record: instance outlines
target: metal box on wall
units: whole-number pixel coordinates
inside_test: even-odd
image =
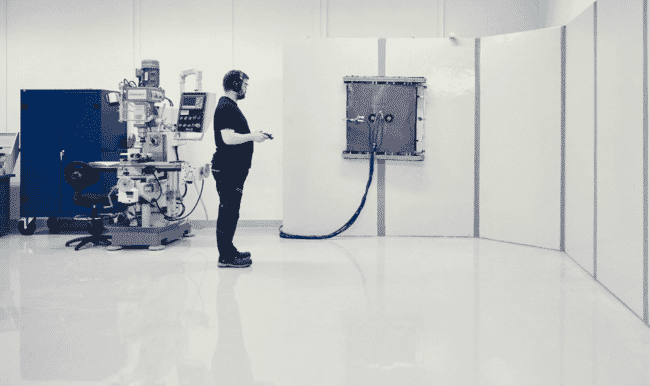
[[[360,77],[350,76],[343,78],[347,88],[347,147],[343,154],[343,158],[369,158],[375,141],[372,137],[373,133],[378,134],[376,158],[381,159],[420,161],[424,159],[423,137],[424,131],[424,91],[426,87],[426,79],[421,77]],[[356,118],[362,118],[362,121],[355,121]]]

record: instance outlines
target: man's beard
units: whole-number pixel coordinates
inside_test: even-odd
[[[245,92],[241,91],[240,90],[237,94],[237,100],[240,100],[245,99]]]

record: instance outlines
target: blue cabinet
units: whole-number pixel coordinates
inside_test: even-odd
[[[119,155],[126,147],[126,123],[119,123],[119,106],[110,106],[106,98],[108,90],[21,90],[21,142],[20,209],[21,217],[71,217],[90,214],[91,209],[77,206],[73,202],[74,189],[64,181],[63,171],[71,161],[81,161],[85,162],[118,160]],[[101,173],[100,182],[88,188],[84,192],[107,194],[117,181],[115,173]]]

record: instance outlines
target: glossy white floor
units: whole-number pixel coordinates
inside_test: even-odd
[[[238,229],[236,246],[252,253],[253,264],[249,269],[218,269],[214,229],[193,230],[197,237],[175,242],[159,253],[144,249],[109,252],[100,247],[75,252],[63,244],[75,234],[48,235],[46,230],[29,237],[13,234],[0,238],[0,363],[0,385],[245,385],[650,385],[650,329],[563,253],[487,240],[467,238],[337,238],[326,241],[280,240],[275,229]]]

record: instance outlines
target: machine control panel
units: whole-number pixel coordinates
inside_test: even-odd
[[[188,133],[203,133],[211,123],[215,105],[216,97],[214,93],[198,92],[186,92],[181,95],[181,102],[179,107],[178,126],[178,131]]]

